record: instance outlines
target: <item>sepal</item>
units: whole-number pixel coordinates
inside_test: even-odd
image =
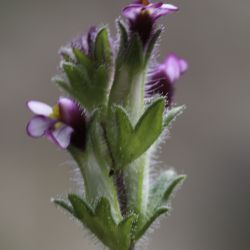
[[[129,38],[129,36],[126,27],[121,20],[118,20],[117,23],[117,25],[119,33],[119,49],[116,61],[116,67],[119,68],[123,61],[126,54],[126,50],[128,46]]]
[[[145,77],[146,73],[145,62],[145,54],[141,40],[137,34],[133,34],[130,38],[126,29],[122,22],[118,21],[118,27],[120,31],[120,45],[117,57],[115,68],[114,80],[112,86],[109,101],[109,105],[110,107],[115,104],[123,106],[131,115],[132,121],[134,124],[142,113],[144,108],[144,97]]]
[[[152,37],[149,42],[146,50],[145,57],[145,64],[149,64],[148,63],[152,56],[158,40],[159,40],[159,38],[162,32],[162,29],[161,28],[157,30]]]
[[[126,54],[125,61],[130,70],[131,73],[136,74],[136,72],[137,72],[143,69],[144,63],[144,58],[145,60],[143,46],[140,38],[138,34],[134,34],[130,40]]]

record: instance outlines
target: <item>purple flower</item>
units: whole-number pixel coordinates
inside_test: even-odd
[[[73,39],[64,47],[63,47],[59,50],[59,54],[60,54],[64,57],[65,55],[70,57],[71,59],[73,56],[72,49],[74,48],[78,49],[83,53],[87,55],[91,55],[97,32],[97,28],[95,26],[91,26],[89,30],[87,34],[88,35],[85,35],[82,33]]]
[[[130,30],[133,33],[138,33],[142,41],[144,46],[146,45],[150,37],[154,31],[154,27],[156,20],[162,16],[172,13],[178,10],[179,9],[175,6],[170,4],[164,4],[160,2],[158,3],[151,3],[147,0],[137,0],[123,9],[123,15],[127,18],[129,22]]]
[[[149,77],[149,81],[146,87],[146,97],[149,97],[156,94],[162,95],[166,97],[166,106],[170,108],[172,104],[175,91],[175,83],[180,77],[188,68],[188,64],[185,60],[178,57],[174,54],[169,54],[171,55],[168,55],[163,63],[159,65],[150,73]]]
[[[61,148],[65,149],[71,144],[79,148],[83,148],[85,144],[86,128],[86,118],[83,111],[76,102],[68,98],[60,97],[58,103],[53,107],[41,102],[37,101],[29,101],[27,104],[28,108],[35,114],[30,121],[27,126],[27,131],[28,135],[34,138],[38,138],[44,136],[57,145]]]

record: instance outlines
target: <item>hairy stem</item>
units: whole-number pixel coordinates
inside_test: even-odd
[[[122,170],[119,170],[114,173],[114,181],[117,188],[118,198],[120,206],[121,213],[123,216],[126,215],[127,211],[127,194],[125,185],[124,180],[124,174]]]
[[[108,152],[111,159],[111,170],[110,174],[113,175],[114,183],[116,187],[117,191],[118,198],[121,214],[124,216],[126,214],[127,210],[127,195],[124,180],[124,175],[123,170],[114,170],[116,169],[114,157],[112,151],[108,138],[106,128],[104,123],[101,124],[104,134],[104,138],[106,142],[108,148]]]

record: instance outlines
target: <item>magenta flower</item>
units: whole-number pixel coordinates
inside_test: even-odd
[[[86,118],[83,110],[79,107],[77,103],[69,98],[61,97],[56,105],[52,107],[44,103],[37,101],[29,101],[27,104],[28,108],[35,114],[30,121],[27,126],[27,131],[28,135],[34,138],[38,138],[44,136],[57,145],[61,148],[65,149],[71,144],[79,148],[83,148],[85,144],[86,122]]]
[[[154,69],[149,76],[149,81],[146,87],[146,97],[149,97],[156,94],[162,95],[166,97],[166,106],[169,107],[172,105],[174,95],[175,91],[175,83],[180,77],[188,68],[188,64],[185,60],[178,57],[174,54],[170,54],[170,55],[166,57],[165,61]]]
[[[147,0],[137,0],[123,9],[123,15],[128,19],[129,23],[130,31],[133,33],[138,33],[144,45],[147,43],[150,37],[154,32],[154,27],[156,20],[162,16],[172,13],[177,11],[179,9],[175,6],[170,4],[164,4],[160,2],[158,3],[151,3]]]

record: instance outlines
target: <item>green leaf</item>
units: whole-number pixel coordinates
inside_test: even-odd
[[[157,209],[156,209],[153,214],[152,214],[146,218],[143,215],[140,219],[139,217],[139,222],[144,221],[140,224],[142,225],[138,225],[135,235],[135,239],[136,241],[140,239],[145,233],[155,220],[162,215],[168,212],[170,210],[166,207],[161,207]]]
[[[62,199],[52,199],[51,201],[62,208],[69,212],[70,214],[74,215],[74,212],[72,206],[66,201]]]
[[[186,107],[184,106],[178,106],[180,107],[176,107],[169,110],[166,115],[164,119],[164,127],[169,127],[174,120],[175,122],[175,120],[178,116],[182,114]]]
[[[137,123],[130,140],[126,147],[126,151],[125,149],[124,155],[127,159],[124,159],[127,164],[138,158],[140,156],[156,141],[162,132],[163,128],[163,114],[165,103],[164,98],[159,98],[150,105],[146,110],[143,115]]]
[[[86,68],[89,73],[93,71],[94,69],[92,61],[80,50],[76,48],[73,48],[73,52],[77,61],[78,64],[80,64]]]
[[[116,106],[116,115],[118,131],[118,138],[119,144],[118,148],[120,149],[121,153],[123,152],[124,148],[128,143],[128,142],[131,138],[131,136],[133,132],[133,128],[128,115],[126,111],[120,106]]]
[[[107,94],[108,80],[106,72],[106,68],[105,65],[102,65],[97,68],[93,77],[93,85],[96,89],[97,92],[94,94],[104,96]]]
[[[85,68],[83,67],[77,66],[71,63],[64,63],[63,66],[64,72],[65,72],[72,87],[74,91],[82,91],[89,83],[90,85],[90,80],[88,76],[88,74]]]
[[[186,177],[182,175],[178,175],[172,170],[168,170],[161,174],[159,178],[156,181],[154,185],[150,191],[150,201],[148,211],[153,211],[157,208],[166,205],[170,197],[176,186],[182,182]]]
[[[150,105],[146,110],[134,128],[125,109],[120,106],[115,106],[116,124],[115,128],[117,129],[116,143],[111,143],[116,146],[116,151],[115,155],[118,163],[122,165],[118,167],[123,168],[133,161],[140,157],[158,138],[162,132],[163,128],[163,114],[165,103],[164,98],[159,98]]]
[[[75,217],[82,221],[86,224],[87,227],[91,227],[91,216],[95,215],[91,207],[82,199],[78,196],[74,194],[70,194],[69,193],[68,198],[72,205]]]
[[[160,176],[155,182],[153,186],[150,190],[148,206],[147,209],[146,214],[142,215],[139,219],[136,235],[136,239],[139,239],[159,216],[168,212],[170,210],[167,206],[167,204],[171,195],[177,186],[181,183],[182,183],[186,176],[178,175],[174,172],[175,171],[169,170],[160,175]]]
[[[98,33],[96,37],[95,43],[94,54],[98,64],[99,65],[105,64],[106,66],[110,66],[112,62],[112,50],[110,45],[108,33],[107,28],[102,28]]]
[[[65,91],[69,94],[81,104],[90,112],[91,112],[96,108],[106,103],[107,101],[109,84],[106,67],[105,65],[101,65],[97,68],[95,68],[94,72],[88,72],[87,68],[82,64],[77,65],[72,63],[64,62],[63,68],[68,79],[69,83],[66,82],[62,79],[56,77],[54,81]]]
[[[162,29],[158,29],[154,34],[148,44],[145,57],[145,63],[147,64],[151,57],[157,42],[162,32]]]
[[[69,199],[72,205],[74,212],[75,217],[79,219],[93,234],[107,246],[111,249],[116,249],[127,250],[131,244],[132,240],[133,240],[132,231],[134,228],[134,224],[137,219],[137,215],[131,214],[126,217],[119,222],[116,222],[113,217],[110,204],[106,198],[102,197],[97,203],[94,210],[81,198],[74,194],[70,194]]]
[[[51,80],[56,83],[61,89],[70,95],[73,96],[73,92],[71,86],[61,78],[56,76],[57,77],[55,77]]]

